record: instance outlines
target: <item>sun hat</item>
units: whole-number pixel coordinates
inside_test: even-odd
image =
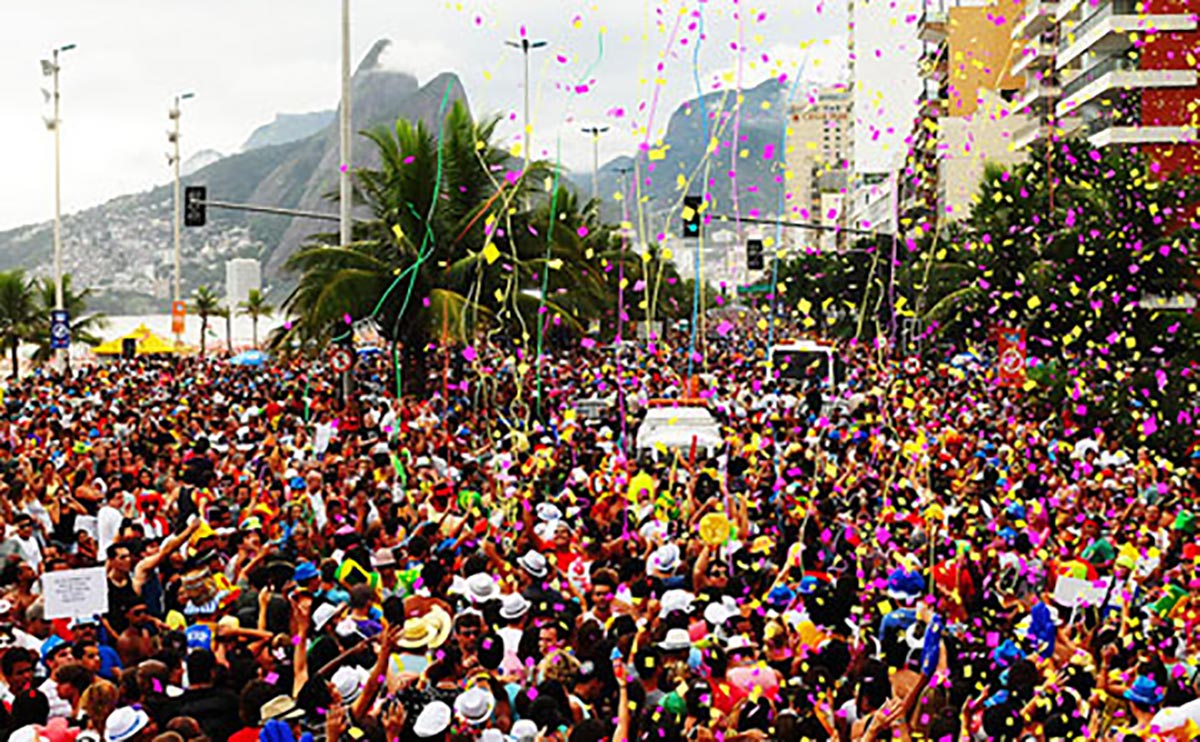
[[[663,641],[658,643],[658,647],[663,650],[668,652],[685,650],[691,648],[692,644],[691,638],[686,629],[678,628],[668,629]]]
[[[647,572],[655,571],[668,574],[673,572],[679,566],[680,560],[680,551],[677,545],[672,543],[661,546],[652,553],[647,561]]]
[[[150,722],[150,718],[144,710],[124,706],[114,710],[107,719],[105,727],[105,742],[124,742],[136,736],[140,731],[148,726]]]
[[[262,706],[260,710],[260,717],[263,721],[272,720],[287,720],[300,718],[305,714],[304,710],[298,707],[293,699],[289,695],[282,694],[273,698]]]
[[[432,633],[428,646],[435,649],[441,646],[449,637],[453,629],[453,620],[449,614],[439,606],[434,606],[422,617],[430,626]]]
[[[338,607],[331,603],[322,603],[314,610],[312,618],[313,625],[316,630],[321,630],[338,611]]]
[[[368,678],[369,672],[362,667],[350,665],[343,665],[334,674],[331,680],[343,703],[350,703],[358,698]]]
[[[510,732],[510,736],[517,742],[532,742],[536,737],[539,731],[535,722],[529,719],[522,719],[513,723]]]
[[[496,581],[489,573],[477,573],[466,579],[466,595],[472,603],[481,604],[500,597],[500,590]]]
[[[430,640],[433,636],[433,630],[428,621],[423,617],[410,617],[404,622],[402,633],[397,642],[397,646],[402,649],[422,649],[428,646]]]
[[[380,548],[373,553],[371,557],[372,566],[377,569],[383,567],[395,566],[397,563],[393,550],[389,548]]]
[[[453,712],[447,704],[441,701],[434,701],[422,708],[414,723],[413,731],[418,738],[430,738],[444,733],[451,723]]]
[[[318,577],[320,573],[316,566],[310,562],[303,562],[296,566],[293,576],[293,580],[298,583],[305,582],[314,578]]]
[[[512,593],[501,596],[502,605],[499,612],[501,617],[508,620],[513,620],[518,619],[525,615],[531,606],[531,604],[521,593]]]
[[[553,503],[544,502],[538,504],[535,509],[538,519],[545,522],[553,522],[561,520],[563,516],[561,509]]]
[[[738,634],[729,638],[726,644],[726,652],[731,654],[740,651],[753,650],[754,646],[745,635]]]
[[[693,612],[695,597],[691,592],[680,589],[673,589],[665,592],[662,597],[660,603],[660,618],[665,618],[671,613],[677,611],[681,611],[689,614]]]
[[[1144,675],[1139,675],[1131,686],[1124,692],[1123,697],[1128,700],[1147,706],[1155,706],[1160,704],[1164,697],[1164,690],[1158,687],[1154,680]]]
[[[479,686],[475,686],[463,692],[455,699],[454,706],[455,713],[467,723],[473,726],[477,726],[487,722],[496,706],[495,697],[488,691]]]
[[[535,578],[545,578],[549,572],[549,565],[544,555],[539,552],[534,550],[530,550],[517,559],[518,564],[528,573]]]
[[[714,602],[706,606],[703,614],[705,621],[716,627],[722,626],[726,621],[735,616],[740,612],[735,608],[731,607],[723,602]]]

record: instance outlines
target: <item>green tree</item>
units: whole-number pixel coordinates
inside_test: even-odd
[[[97,333],[108,325],[107,318],[103,313],[88,312],[87,305],[93,293],[90,287],[78,292],[74,289],[71,275],[65,274],[63,278],[63,303],[69,317],[70,339],[72,343],[82,343],[92,347],[98,345],[102,340]],[[37,311],[29,340],[36,345],[32,359],[37,363],[47,363],[54,355],[50,345],[50,312],[56,308],[55,284],[52,278],[45,277],[35,284]]]
[[[207,337],[208,321],[210,316],[216,316],[220,306],[220,300],[210,285],[200,285],[193,294],[192,311],[198,315],[201,321],[200,346],[201,357],[205,354]]]
[[[238,304],[239,313],[252,319],[252,336],[254,347],[258,347],[257,327],[260,318],[272,316],[274,309],[268,302],[259,289],[250,289],[246,300]]]
[[[19,358],[18,353],[20,344],[30,337],[37,319],[38,307],[33,282],[28,279],[22,269],[0,272],[0,347],[11,352],[12,377],[16,378],[19,373]]]
[[[581,203],[565,189],[540,190],[555,176],[545,163],[533,162],[524,173],[506,150],[493,144],[497,117],[475,122],[460,103],[447,113],[439,136],[422,125],[399,120],[393,129],[377,129],[365,133],[379,153],[380,167],[354,171],[355,198],[372,216],[355,225],[352,244],[343,246],[325,234],[293,255],[286,266],[300,276],[284,307],[296,319],[291,328],[273,336],[277,346],[326,342],[349,331],[345,318],[372,318],[384,340],[399,345],[406,365],[414,367],[405,377],[422,381],[426,346],[466,342],[481,332],[497,333],[529,348],[546,328],[564,326],[574,331],[602,310],[605,282],[594,258],[606,248],[612,231],[599,223],[594,205]]]

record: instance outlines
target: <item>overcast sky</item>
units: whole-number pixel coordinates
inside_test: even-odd
[[[42,119],[50,110],[38,90],[49,85],[38,64],[58,44],[78,44],[61,59],[63,211],[67,213],[168,181],[167,110],[175,93],[194,91],[182,117],[184,160],[201,148],[235,153],[254,128],[280,114],[333,108],[340,90],[339,0],[0,0],[0,138],[6,169],[0,180],[0,229],[53,218],[53,145]],[[415,73],[422,83],[447,69],[461,76],[474,111],[521,115],[521,54],[502,43],[526,30],[531,37],[548,39],[550,47],[533,58],[533,111],[535,148],[553,160],[558,140],[566,167],[591,170],[591,146],[580,125],[605,122],[613,128],[602,140],[602,160],[634,150],[646,135],[637,128],[648,125],[656,137],[679,102],[695,95],[693,55],[699,29],[693,16],[676,17],[702,7],[707,38],[700,45],[698,74],[706,92],[715,82],[733,86],[740,58],[744,86],[785,72],[793,77],[803,59],[806,79],[833,80],[844,65],[846,26],[844,0],[754,0],[737,21],[735,0],[351,0],[354,65],[379,38],[395,42],[387,65]],[[509,144],[520,139],[519,121],[513,121],[501,132]]]

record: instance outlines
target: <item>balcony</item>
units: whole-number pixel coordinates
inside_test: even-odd
[[[919,59],[918,66],[921,74],[925,79],[940,82],[944,81],[948,76],[948,44],[942,43],[934,47],[925,49]]]
[[[922,14],[918,24],[918,38],[922,41],[928,43],[941,42],[947,38],[948,16],[944,10],[936,10],[928,9]]]
[[[1061,87],[1051,81],[1030,81],[1022,94],[1014,103],[1013,113],[1028,113],[1032,115],[1038,115],[1048,112],[1050,108],[1059,98],[1063,91]]]
[[[1011,39],[1035,38],[1049,29],[1053,24],[1058,7],[1058,3],[1054,0],[1030,0],[1026,4],[1024,12],[1012,28]]]
[[[1135,114],[1127,117],[1105,117],[1089,121],[1082,126],[1084,135],[1092,146],[1099,148],[1115,145],[1168,144],[1193,144],[1200,140],[1195,127],[1190,125],[1145,125],[1140,116]]]
[[[1091,14],[1074,26],[1067,24],[1060,30],[1060,40],[1056,64],[1061,69],[1079,58],[1086,52],[1101,54],[1117,53],[1128,49],[1132,44],[1129,33],[1146,31],[1163,32],[1191,31],[1197,29],[1197,16],[1191,13],[1181,14],[1138,14],[1139,0],[1111,0],[1098,8]]]
[[[1126,90],[1165,87],[1188,87],[1197,85],[1197,73],[1194,69],[1172,70],[1140,69],[1138,61],[1122,55],[1109,58],[1082,72],[1063,87],[1061,100],[1055,109],[1058,115],[1063,116],[1079,108],[1089,101],[1113,89]]]
[[[1047,69],[1053,65],[1056,50],[1053,44],[1048,41],[1038,40],[1027,45],[1020,53],[1020,58],[1012,62],[1011,75],[1022,75],[1029,71]]]
[[[1018,150],[1027,148],[1046,141],[1050,133],[1050,127],[1047,123],[1036,120],[1014,131],[1012,137],[1013,147]]]

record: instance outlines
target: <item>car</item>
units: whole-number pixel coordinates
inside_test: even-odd
[[[695,447],[698,455],[707,456],[716,455],[725,444],[719,423],[707,406],[698,404],[681,404],[668,400],[652,401],[638,428],[635,439],[638,454],[657,458],[667,451],[677,451],[687,455]]]

